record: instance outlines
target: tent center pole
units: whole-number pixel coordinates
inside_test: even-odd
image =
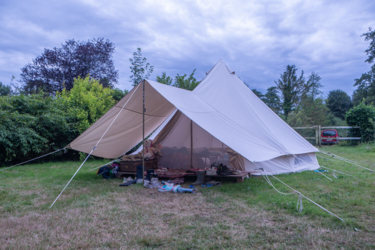
[[[192,120],[190,120],[190,124],[191,140],[191,168],[193,168],[193,124]]]
[[[144,142],[145,140],[145,110],[146,112],[145,105],[145,80],[143,80],[143,130],[142,128],[143,137],[142,135],[143,140],[143,144],[142,164],[142,174],[143,184],[144,182],[144,178],[145,162],[144,158],[145,152]]]

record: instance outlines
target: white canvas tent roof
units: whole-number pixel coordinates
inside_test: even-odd
[[[220,60],[207,74],[206,78],[192,92],[145,79],[146,112],[145,119],[145,134],[149,135],[155,130],[153,137],[157,135],[169,121],[177,110],[183,114],[183,118],[192,121],[197,128],[206,133],[236,152],[244,158],[246,170],[250,171],[260,166],[273,174],[299,171],[309,169],[315,169],[319,167],[314,153],[319,151],[297,133],[266,105]],[[143,93],[142,88],[136,87],[87,130],[67,146],[73,149],[84,152],[89,153],[127,101],[129,101],[110,129],[92,154],[96,156],[107,158],[115,158],[119,157],[132,148],[142,140],[142,131]]]

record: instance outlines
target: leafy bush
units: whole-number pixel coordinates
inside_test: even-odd
[[[105,88],[96,80],[87,77],[75,79],[74,87],[69,91],[65,90],[58,94],[54,97],[45,95],[44,93],[29,95],[4,96],[0,98],[0,165],[8,165],[28,160],[64,147],[78,136],[112,107],[115,103],[113,96],[113,91],[109,88]],[[79,152],[71,150],[62,157],[59,155],[51,155],[43,160],[73,160],[77,160],[80,156]]]
[[[74,139],[79,133],[73,126],[73,117],[66,113],[62,104],[56,97],[45,97],[43,93],[36,95],[31,95],[5,96],[0,98],[0,164],[24,161],[66,146],[69,141]]]
[[[350,126],[358,126],[360,127],[359,131],[358,129],[353,129],[349,132],[351,136],[361,137],[363,142],[367,142],[375,140],[374,139],[374,135],[375,129],[374,131],[375,125],[374,127],[375,115],[375,108],[371,105],[366,105],[363,100],[359,105],[353,108],[347,112],[346,116],[347,124]]]
[[[116,103],[113,97],[113,89],[103,87],[100,82],[87,76],[85,79],[79,77],[74,80],[74,87],[69,91],[64,90],[60,93],[57,93],[57,97],[61,99],[64,106],[68,113],[73,116],[76,121],[75,126],[81,134],[83,132],[92,124],[103,115]]]

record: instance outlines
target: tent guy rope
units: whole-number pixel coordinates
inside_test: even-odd
[[[137,90],[140,84],[138,84],[136,88],[129,98],[125,103],[119,112],[108,127],[96,144],[88,155],[84,161],[66,185],[61,192],[57,197],[49,208],[52,208],[55,203],[67,187],[84,164],[92,153],[95,150],[102,139],[108,131],[109,129],[120,114],[132,97]]]
[[[355,177],[351,175],[337,170],[329,168],[322,166],[319,164],[319,167],[322,168],[328,169],[332,171],[346,175],[353,177]],[[307,162],[303,159],[302,158],[295,155],[294,155],[295,157],[300,159],[306,163],[309,164],[314,165],[311,163]],[[320,156],[321,157],[326,159],[331,160],[331,159]],[[317,156],[319,156],[318,154]]]
[[[331,179],[327,176],[321,172],[317,172],[319,173],[325,177],[326,178],[330,180],[331,181],[333,180]]]
[[[20,163],[16,165],[11,166],[0,170],[1,171],[11,168],[27,163],[33,161],[44,157],[49,155],[53,154],[62,150],[65,150],[65,148],[61,149],[59,149],[53,152],[46,154],[30,160]]]
[[[328,152],[322,151],[320,150],[319,152],[324,154],[328,156],[330,156],[334,159],[337,159],[348,163],[364,169],[368,170],[372,172],[375,172],[373,171],[375,170],[364,167],[353,161],[345,158]]]
[[[320,205],[307,197],[291,187],[276,177],[272,175],[270,175],[274,178],[292,190],[299,193],[301,195],[308,200],[325,211],[337,218],[344,222],[345,222],[342,218],[331,212]]]
[[[263,174],[260,170],[266,172],[263,168],[259,168],[257,171],[265,178],[266,182],[272,186],[277,192],[284,195],[288,195],[296,193],[300,195],[299,196],[297,204],[297,208],[299,211],[303,211],[300,209],[303,209],[302,202],[302,197],[306,198],[308,200],[317,206],[330,214],[335,217],[339,219],[344,222],[344,220],[340,217],[326,209],[320,205],[304,195],[300,192],[299,191],[292,188],[288,185],[283,182],[276,177],[270,174],[267,174],[267,173],[264,175]],[[276,189],[270,180],[269,181],[268,175],[272,176],[274,178],[289,188],[294,192],[291,193],[284,193]],[[267,178],[267,179],[264,177],[266,174]],[[256,165],[254,161],[253,163]]]
[[[49,208],[53,208],[52,207],[59,198],[64,191],[73,179],[75,176],[79,171],[89,157],[94,150],[93,148],[92,150],[81,165],[77,170],[69,181],[57,197],[54,201]]]
[[[339,173],[353,177],[355,176],[339,171],[329,168],[322,166],[320,167],[322,168],[329,169],[329,170]]]

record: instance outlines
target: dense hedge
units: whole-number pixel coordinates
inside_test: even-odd
[[[65,146],[80,133],[74,126],[75,120],[71,114],[67,113],[60,99],[55,97],[44,97],[42,93],[35,95],[31,95],[5,96],[0,98],[0,161],[2,164],[18,162],[22,161],[56,150]]]
[[[375,108],[371,105],[366,105],[363,100],[359,105],[349,110],[346,114],[346,119],[349,126],[360,126],[359,132],[358,129],[352,129],[350,136],[361,137],[363,142],[367,142],[374,141],[375,123]]]
[[[75,85],[71,91],[64,91],[54,96],[47,96],[43,93],[27,95],[4,96],[0,97],[0,165],[8,165],[37,157],[64,147],[78,136],[113,106],[116,102],[113,98],[114,91],[108,88],[103,88],[101,84],[97,81],[87,77],[84,79],[79,78],[75,80]],[[67,154],[58,153],[45,158],[44,160],[68,160],[66,159],[76,160],[80,157],[79,153],[70,149]]]

